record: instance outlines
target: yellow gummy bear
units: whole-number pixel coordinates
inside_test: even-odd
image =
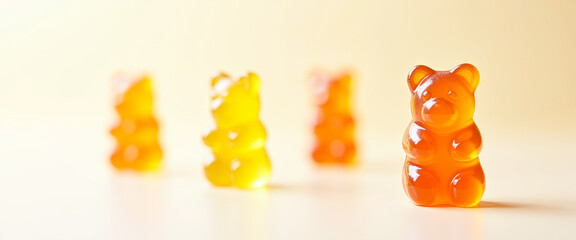
[[[153,102],[151,81],[148,76],[131,77],[123,75],[120,75],[114,78],[114,83],[116,98],[115,107],[120,118],[117,124],[111,129],[111,133],[117,141],[117,146],[111,157],[111,164],[118,169],[153,170],[159,167],[162,157],[162,153],[161,148],[158,142],[158,123],[153,113]]]
[[[266,131],[259,119],[260,99],[259,101],[260,79],[255,73],[248,73],[235,80],[223,73],[212,79],[211,111],[216,125],[211,127],[203,137],[204,143],[212,149],[212,154],[208,159],[204,166],[206,178],[215,186],[233,186],[247,189],[265,186],[269,180],[271,169],[270,162],[265,149]]]

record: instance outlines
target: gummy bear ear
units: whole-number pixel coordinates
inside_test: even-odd
[[[410,72],[408,78],[408,84],[411,91],[413,92],[421,81],[422,81],[422,79],[431,74],[435,72],[434,70],[426,66],[422,65],[418,65],[413,68]]]
[[[346,72],[342,73],[342,74],[338,76],[339,81],[343,82],[345,85],[350,86],[350,85],[352,81],[352,73],[348,72]]]
[[[253,72],[249,72],[247,73],[238,80],[243,84],[244,88],[252,93],[256,93],[255,94],[259,93],[260,89],[260,85],[261,85],[259,77],[254,73]]]
[[[456,67],[450,71],[452,73],[460,76],[467,80],[472,91],[473,92],[475,91],[479,83],[479,72],[476,67],[470,64],[465,63],[460,65]]]
[[[221,79],[228,78],[229,78],[229,75],[228,74],[224,72],[220,72],[219,74],[212,78],[211,85],[213,88]]]

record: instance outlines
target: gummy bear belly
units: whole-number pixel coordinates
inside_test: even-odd
[[[205,174],[209,181],[218,186],[235,186],[239,188],[256,188],[264,186],[268,181],[270,174],[270,164],[268,156],[265,150],[266,131],[258,119],[227,128],[222,128],[219,126],[205,137],[204,140],[207,145],[212,147],[212,155],[209,160],[205,165]]]
[[[148,116],[147,118],[141,119],[122,119],[118,125],[111,130],[112,135],[117,139],[117,146],[111,157],[111,161],[112,165],[119,169],[124,169],[129,168],[137,170],[153,170],[159,167],[162,157],[162,151],[158,141],[158,125],[153,116]],[[129,123],[127,128],[126,123]]]
[[[316,123],[314,127],[315,139],[315,143],[312,150],[312,158],[318,163],[338,163],[351,164],[355,163],[356,157],[356,146],[354,138],[354,119],[350,113],[342,114],[331,114],[328,112],[318,112],[322,117],[322,121]]]
[[[264,147],[256,148],[244,152],[240,155],[233,156],[223,153],[213,153],[213,160],[205,166],[205,174],[212,183],[219,186],[229,186],[233,185],[240,188],[255,188],[264,186],[268,181],[271,171],[269,159]]]
[[[317,141],[312,152],[312,156],[315,161],[319,163],[354,163],[356,154],[356,148],[355,144],[351,140],[345,141],[336,140],[330,141]]]
[[[426,165],[418,164],[419,161],[410,157],[406,157],[406,163],[404,167],[404,186],[407,193],[416,204],[428,206],[439,205],[473,206],[479,201],[484,190],[484,175],[478,158],[468,161],[457,161],[450,155],[450,147],[448,138],[440,138],[436,136],[435,141],[437,149],[434,156],[428,160]]]

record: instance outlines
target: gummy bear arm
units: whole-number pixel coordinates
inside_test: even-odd
[[[403,141],[403,147],[406,153],[409,157],[414,158],[426,159],[430,157],[434,154],[435,147],[433,142],[431,141],[432,139],[431,133],[423,127],[417,123],[411,123],[407,129],[404,136]]]
[[[203,142],[208,146],[214,149],[215,148],[219,148],[219,147],[222,143],[223,135],[224,135],[223,131],[216,128],[212,128],[208,130],[207,130],[205,134],[203,136]]]
[[[243,148],[252,146],[258,142],[263,144],[267,137],[266,131],[264,126],[259,120],[255,120],[241,125],[238,125],[230,129],[228,133],[229,140],[232,144],[233,147]]]
[[[482,146],[482,138],[479,130],[476,124],[472,124],[472,125],[462,130],[456,134],[451,146],[452,148],[453,156],[456,160],[463,161],[468,160],[472,160],[477,158],[481,150]]]

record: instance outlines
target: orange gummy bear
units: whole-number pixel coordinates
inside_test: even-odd
[[[314,129],[315,141],[312,153],[312,157],[316,163],[329,163],[352,164],[356,163],[355,124],[351,104],[351,90],[352,78],[350,74],[347,73],[336,76],[332,76],[325,74],[315,74],[312,80],[314,86],[315,102],[317,110],[314,122]]]
[[[123,75],[120,75],[114,78],[114,88],[116,96],[116,110],[120,118],[118,123],[111,129],[111,133],[117,141],[117,146],[111,157],[111,164],[118,169],[153,170],[159,167],[162,157],[162,153],[161,148],[158,142],[158,124],[153,112],[153,102],[151,80],[148,76],[131,77]]]
[[[412,120],[405,133],[403,140],[403,148],[407,155],[403,171],[403,180],[404,190],[416,205],[428,206],[447,205],[462,207],[473,207],[481,200],[485,187],[485,180],[484,173],[478,158],[482,145],[481,135],[473,119],[475,104],[474,94],[479,82],[479,72],[472,64],[462,64],[449,71],[435,71],[425,66],[417,66],[413,68],[408,77],[408,84],[412,94],[411,108],[412,112]]]

